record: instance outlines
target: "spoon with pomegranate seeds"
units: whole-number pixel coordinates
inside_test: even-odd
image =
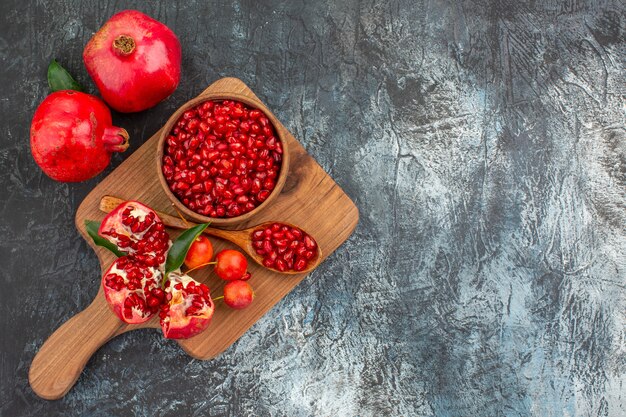
[[[242,249],[257,263],[276,272],[287,274],[295,274],[308,273],[318,266],[322,259],[322,253],[317,243],[310,235],[300,228],[288,223],[270,221],[242,230],[226,230],[208,227],[204,230],[205,234],[224,239],[236,245]],[[195,226],[195,224],[161,212],[155,211],[166,226],[178,229],[185,229]],[[100,210],[106,213],[110,212],[120,205],[124,200],[110,196],[103,196],[100,202]]]

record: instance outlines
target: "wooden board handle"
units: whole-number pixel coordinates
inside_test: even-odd
[[[29,380],[31,387],[36,394],[45,399],[52,400],[62,398],[75,383],[89,359],[103,344],[117,335],[123,333],[125,326],[109,309],[106,304],[105,297],[99,294],[91,305],[67,321],[52,334],[43,345],[33,360],[29,373]]]

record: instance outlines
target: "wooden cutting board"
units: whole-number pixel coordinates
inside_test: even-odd
[[[275,127],[281,130],[286,138],[291,160],[287,181],[281,193],[271,205],[247,222],[240,224],[233,228],[244,228],[266,221],[274,220],[290,222],[310,232],[317,241],[325,259],[350,236],[358,221],[358,210],[352,201],[280,123]],[[100,346],[116,336],[128,331],[148,327],[160,329],[157,317],[140,325],[126,325],[110,311],[101,288],[90,306],[67,321],[49,337],[33,360],[29,374],[30,385],[36,394],[45,399],[58,399],[65,395],[75,383],[87,362]],[[99,210],[100,199],[106,195],[140,201],[159,211],[176,215],[158,180],[155,155],[158,138],[158,131],[151,138],[99,184],[94,189],[79,206],[75,219],[77,229],[97,254],[103,274],[115,257],[105,249],[94,245],[85,230],[84,220],[102,220],[106,215]],[[257,294],[252,304],[246,310],[232,310],[218,300],[211,325],[206,331],[190,339],[177,341],[188,354],[195,358],[205,360],[212,358],[224,351],[280,300],[305,278],[306,274],[292,275],[277,274],[249,261],[249,271],[253,274],[249,282]],[[223,78],[210,85],[200,96],[210,93],[240,93],[259,100],[241,80],[234,78]],[[190,273],[194,278],[209,285],[213,297],[221,295],[224,282],[207,268]],[[222,249],[235,247],[227,242],[211,238],[216,253]],[[101,275],[94,275],[80,278],[101,280]],[[172,239],[180,232],[168,229]]]

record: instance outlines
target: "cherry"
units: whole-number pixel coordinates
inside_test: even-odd
[[[206,264],[210,262],[213,256],[213,247],[210,241],[207,237],[203,236],[199,236],[191,245],[187,254],[184,262],[186,266],[190,269],[194,269]]]
[[[255,295],[250,285],[246,282],[242,280],[235,280],[228,283],[224,286],[224,302],[230,307],[234,309],[243,309],[252,303]]]
[[[238,280],[242,278],[246,272],[247,268],[247,259],[243,254],[235,250],[223,250],[217,254],[215,270],[218,276],[223,279],[229,281]]]

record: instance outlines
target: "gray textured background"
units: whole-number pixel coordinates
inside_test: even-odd
[[[618,1],[392,1],[384,3],[345,1],[182,2],[178,7],[164,2],[63,1],[57,2],[10,0],[0,5],[1,114],[0,161],[1,213],[0,416],[222,416],[418,416],[622,416],[626,414],[626,253],[626,175],[624,6]],[[36,351],[55,328],[89,304],[99,285],[98,260],[73,227],[73,216],[80,201],[103,176],[77,186],[52,182],[39,171],[29,154],[28,137],[31,114],[48,92],[44,74],[48,61],[54,56],[93,91],[80,57],[88,38],[117,10],[135,6],[172,27],[183,44],[183,77],[177,92],[154,109],[135,115],[114,115],[115,123],[128,129],[133,139],[131,152],[160,127],[175,108],[221,76],[236,76],[247,82],[359,206],[362,221],[348,242],[224,354],[209,363],[190,359],[178,346],[150,330],[127,333],[99,350],[67,397],[55,402],[42,401],[28,388],[27,371]],[[113,168],[126,156],[115,156]]]

